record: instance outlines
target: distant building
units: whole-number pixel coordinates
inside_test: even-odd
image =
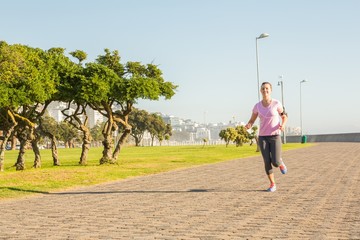
[[[50,116],[54,118],[57,122],[60,122],[64,120],[65,119],[65,115],[63,115],[62,111],[67,108],[67,104],[62,102],[52,102],[48,105],[47,109],[49,113]],[[69,114],[73,113],[75,111],[74,109],[70,107],[67,111],[66,113]]]
[[[183,120],[182,120],[178,117],[171,116],[167,116],[166,118],[165,116],[165,120],[163,116],[164,121],[168,124],[171,124],[173,126],[179,126],[183,124]]]
[[[204,139],[211,140],[211,133],[209,129],[205,128],[197,128],[196,131],[196,139]]]
[[[91,128],[98,124],[103,122],[105,121],[105,117],[97,111],[95,111],[91,108],[88,106],[87,105],[86,112],[88,116],[89,127]]]

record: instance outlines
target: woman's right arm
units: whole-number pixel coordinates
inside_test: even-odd
[[[246,125],[245,126],[246,129],[250,129],[253,125],[258,115],[258,113],[252,113],[252,115],[250,119]]]

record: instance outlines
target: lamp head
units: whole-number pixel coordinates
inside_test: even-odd
[[[308,81],[304,79],[305,80],[303,80],[299,83],[303,83]]]
[[[263,33],[258,37],[256,38],[259,39],[269,37],[269,34],[265,33]]]

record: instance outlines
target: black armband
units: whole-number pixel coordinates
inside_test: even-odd
[[[283,112],[279,114],[282,116],[285,116],[283,115],[288,116],[288,115],[284,110]]]

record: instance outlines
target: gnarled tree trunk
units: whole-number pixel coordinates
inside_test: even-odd
[[[53,165],[56,166],[60,166],[60,161],[58,155],[57,147],[56,142],[56,137],[54,135],[50,134],[52,136],[50,137],[51,143],[52,155],[53,161]]]
[[[33,167],[36,168],[40,168],[41,166],[41,157],[38,145],[37,146],[37,141],[33,140],[34,141],[31,141],[32,148],[35,156]]]
[[[113,161],[115,163],[117,163],[117,159],[123,145],[126,141],[131,132],[131,128],[132,127],[128,126],[123,133],[120,138],[113,153],[113,157],[112,155]]]
[[[102,153],[103,155],[101,159],[100,160],[100,164],[105,164],[110,163],[110,164],[114,163],[112,157],[113,141],[112,135],[113,129],[113,121],[112,119],[108,119],[103,131],[103,138],[104,136],[103,145],[104,149]]]
[[[25,156],[27,141],[28,140],[21,137],[19,137],[20,144],[20,148],[18,156],[17,161],[14,166],[15,166],[17,171],[21,170],[25,170]]]
[[[1,120],[3,127],[2,131],[2,135],[3,135],[0,141],[0,171],[4,171],[5,153],[8,140],[14,131],[14,130],[17,125],[18,124],[13,115],[11,111],[4,111],[3,108],[0,112]]]
[[[28,143],[32,143],[34,142],[36,138],[34,132],[34,126],[33,124],[29,126],[23,126],[19,128],[19,131],[17,137],[19,139],[20,143],[20,148],[18,156],[17,161],[15,164],[16,170],[25,170],[25,156],[26,148]],[[36,159],[35,158],[35,162],[38,160],[40,165],[41,165],[40,160],[40,154],[37,146],[35,143],[36,147],[36,148],[38,152],[38,159]]]
[[[4,171],[5,154],[6,148],[6,147],[8,140],[14,129],[15,125],[9,129],[8,130],[5,134],[3,130],[3,136],[1,140],[0,141],[0,171]]]
[[[83,138],[82,151],[80,159],[79,164],[84,165],[88,164],[87,163],[87,158],[88,154],[91,144],[91,136],[90,129],[84,125],[81,126],[81,130],[83,133]]]
[[[102,153],[103,155],[101,159],[100,160],[100,164],[113,163],[112,160],[112,154],[113,144],[113,140],[111,135],[106,135],[108,136],[104,136],[103,145],[104,148]]]
[[[33,151],[35,156],[34,163],[33,167],[36,168],[40,168],[41,166],[41,158],[40,151],[38,145],[38,143],[40,139],[40,135],[36,133],[35,133],[33,138],[31,142],[32,148]]]
[[[40,118],[40,124],[38,130],[39,131],[44,135],[50,139],[51,143],[51,148],[53,161],[53,165],[56,166],[60,166],[60,160],[59,160],[57,148],[56,143],[56,139],[55,135],[43,128],[41,120]]]

